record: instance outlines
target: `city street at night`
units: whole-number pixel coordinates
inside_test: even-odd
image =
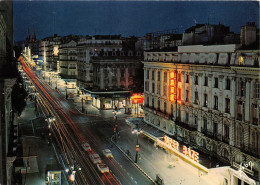
[[[259,1],[172,1],[140,1],[82,0],[70,1],[4,0],[0,1],[0,185],[197,185],[260,185],[260,36]]]

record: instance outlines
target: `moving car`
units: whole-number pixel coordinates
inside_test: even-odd
[[[105,156],[107,157],[111,157],[112,158],[113,157],[112,152],[108,149],[106,149],[102,151]]]
[[[95,153],[93,154],[88,155],[90,156],[90,158],[94,164],[101,163],[101,160],[99,155]]]
[[[90,145],[88,143],[84,143],[83,145],[82,143],[82,148],[86,151],[90,151],[91,149]]]
[[[97,166],[98,170],[102,173],[109,172],[109,169],[107,165],[103,164],[97,164]]]

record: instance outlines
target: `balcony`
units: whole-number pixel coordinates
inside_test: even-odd
[[[222,141],[225,143],[229,144],[230,138],[228,137],[223,137]]]
[[[208,132],[207,128],[202,128],[201,130],[201,134],[202,133],[205,135],[209,134],[206,132]]]
[[[177,125],[190,131],[197,131],[197,128],[193,127],[191,126],[193,125],[190,125],[181,121],[179,121],[181,120],[177,118],[175,121],[176,125]]]
[[[260,149],[257,150],[256,148],[251,145],[248,146],[250,147],[245,147],[244,145],[240,147],[241,152],[242,152],[251,156],[258,158],[260,158],[260,154],[258,150],[260,150]]]

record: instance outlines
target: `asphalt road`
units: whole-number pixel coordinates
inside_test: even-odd
[[[99,117],[88,117],[83,115],[73,108],[74,107],[70,102],[66,101],[63,97],[34,75],[30,69],[24,64],[25,70],[37,87],[37,92],[40,92],[37,96],[37,102],[39,103],[42,110],[46,116],[51,115],[57,119],[51,125],[52,138],[57,140],[57,143],[64,155],[66,165],[80,166],[81,170],[76,172],[76,184],[132,184],[140,184],[144,185],[153,183],[137,169],[129,159],[124,156],[118,148],[114,146],[110,140],[113,133],[113,122],[110,120],[105,120]],[[89,159],[89,154],[82,150],[80,144],[87,141],[89,142],[94,151],[100,155],[104,163],[108,165],[111,170],[109,173],[101,174]],[[103,156],[101,151],[106,148],[110,148],[114,156],[114,159],[109,159]]]

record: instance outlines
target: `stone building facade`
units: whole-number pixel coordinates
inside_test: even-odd
[[[180,46],[177,52],[145,52],[144,57],[145,106],[144,113],[144,120],[149,124],[163,131],[167,134],[188,145],[217,158],[221,161],[232,166],[250,161],[254,164],[252,169],[253,173],[250,177],[259,183],[260,175],[260,97],[260,81],[259,76],[260,58],[260,54],[259,50],[239,50],[236,45],[222,45],[217,46]]]

